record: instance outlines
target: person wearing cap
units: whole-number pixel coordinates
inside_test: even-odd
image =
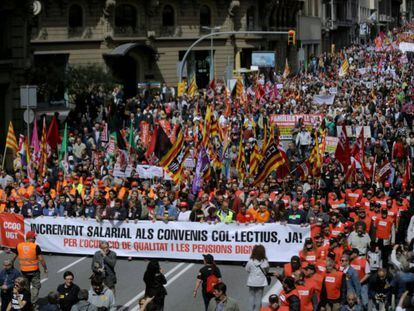
[[[16,279],[22,275],[21,272],[14,268],[11,260],[7,259],[3,261],[3,268],[0,272],[0,287],[1,293],[0,291],[1,305],[1,311],[6,311],[7,308],[12,298],[14,283]]]
[[[195,287],[193,293],[194,298],[196,297],[199,287],[202,286],[202,295],[206,311],[207,311],[210,301],[215,295],[211,292],[207,292],[207,283],[210,276],[216,276],[217,282],[221,282],[221,274],[220,270],[215,263],[213,255],[209,254],[203,255],[204,261],[204,266],[200,269],[198,273]]]
[[[395,231],[394,222],[392,218],[388,216],[388,210],[382,207],[380,217],[376,218],[374,223],[375,231],[375,237],[380,247],[382,254],[382,259],[385,267],[386,265],[387,267],[389,254],[391,253],[391,248],[393,244],[394,246],[395,240]]]
[[[39,263],[41,264],[44,270],[44,273],[48,273],[46,262],[42,254],[41,248],[35,243],[36,239],[36,234],[33,230],[26,233],[26,241],[18,244],[12,261],[14,263],[17,257],[19,259],[20,267],[23,276],[28,280],[27,285],[29,290],[31,286],[31,301],[34,306],[37,306],[37,302],[40,288],[41,288],[40,276]]]
[[[301,309],[301,305],[298,291],[296,288],[295,283],[295,279],[292,277],[287,277],[282,281],[282,285],[283,289],[279,295],[280,305],[279,311],[300,311]]]
[[[295,282],[295,286],[298,292],[300,300],[300,311],[314,311],[314,302],[317,298],[316,293],[316,288],[314,282],[309,281],[305,282],[305,275],[302,270],[298,270],[293,273],[293,275]]]
[[[324,276],[324,272],[318,271],[315,265],[308,265],[303,268],[304,277],[304,281],[307,286],[311,286],[314,288],[316,300],[314,302],[314,308],[317,309],[317,306],[320,300],[320,296],[323,284]],[[324,265],[326,266],[326,259]]]
[[[299,255],[302,265],[305,266],[308,264],[313,264],[316,262],[317,258],[317,251],[313,241],[312,238],[307,238],[305,241],[303,249],[299,252]]]
[[[277,295],[275,294],[271,294],[268,298],[268,305],[261,308],[260,311],[274,311],[279,310],[280,305],[279,304],[279,299]]]

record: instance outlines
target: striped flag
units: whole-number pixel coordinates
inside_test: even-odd
[[[183,131],[180,132],[175,142],[172,147],[164,157],[160,160],[159,165],[163,167],[166,172],[171,176],[175,183],[179,183],[183,176],[184,164],[185,160],[189,154],[189,148],[185,146]]]
[[[259,164],[262,159],[262,155],[260,154],[260,150],[257,143],[255,143],[252,154],[251,153],[249,164],[249,172],[251,176],[254,176],[256,173],[257,168]]]
[[[340,68],[339,73],[338,72],[339,77],[345,77],[343,76],[347,75],[349,68],[349,63],[347,59],[345,57]]]
[[[238,77],[236,81],[235,90],[235,91],[236,98],[241,98],[244,92],[244,88],[243,83],[241,77]]]
[[[10,121],[8,129],[8,132],[6,140],[6,148],[12,149],[11,150],[15,153],[17,153],[19,149],[15,134],[13,127],[12,122]]]
[[[253,183],[255,186],[260,184],[265,181],[265,180],[272,172],[276,171],[279,167],[285,163],[284,159],[278,148],[277,143],[272,134],[271,137],[266,147],[263,155],[263,159],[260,163],[258,167],[257,174]]]
[[[187,94],[191,97],[194,97],[198,91],[198,88],[196,82],[196,76],[197,75],[193,74],[191,81],[187,90]]]
[[[209,138],[211,126],[213,111],[211,105],[207,105],[206,113],[204,123],[202,134],[203,137],[202,140],[201,144],[206,148],[207,146],[207,142]]]
[[[283,75],[284,80],[285,79],[290,75],[290,69],[288,61],[288,59],[286,58],[284,71],[282,77]]]

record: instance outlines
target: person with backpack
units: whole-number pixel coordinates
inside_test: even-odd
[[[205,309],[207,311],[210,300],[214,297],[214,286],[221,282],[221,273],[215,263],[214,258],[211,254],[203,255],[204,261],[204,266],[199,270],[195,287],[193,294],[194,298],[196,297],[198,289],[202,284],[202,293]]]
[[[261,309],[261,305],[263,294],[264,287],[270,284],[271,279],[267,275],[269,268],[269,263],[266,257],[266,251],[264,245],[254,245],[250,259],[247,263],[245,269],[249,273],[247,281],[247,285],[249,288],[249,306],[248,310],[253,311],[258,311]]]

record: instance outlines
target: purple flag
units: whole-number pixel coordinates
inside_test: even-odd
[[[192,190],[193,194],[197,194],[201,187],[202,181],[203,176],[205,172],[209,167],[210,160],[209,159],[205,147],[202,147],[200,150],[197,161],[196,171],[194,179],[192,185]]]
[[[36,154],[40,152],[40,142],[38,136],[38,134],[37,121],[35,117],[34,122],[33,129],[32,133],[31,146]]]

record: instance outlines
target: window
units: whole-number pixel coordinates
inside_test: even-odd
[[[135,29],[137,22],[137,13],[135,7],[131,5],[127,4],[121,4],[116,7],[115,14],[115,26],[118,27],[130,27],[134,29]]]
[[[162,17],[162,25],[165,27],[169,27],[174,26],[175,23],[174,10],[171,5],[167,5],[163,8]]]
[[[73,4],[69,9],[69,28],[79,28],[83,27],[83,10],[81,6],[76,4]]]
[[[205,26],[210,27],[211,25],[211,11],[209,7],[205,5],[202,5],[200,8],[200,26]]]
[[[246,22],[247,30],[254,30],[255,26],[255,9],[253,6],[249,8],[246,13]]]

